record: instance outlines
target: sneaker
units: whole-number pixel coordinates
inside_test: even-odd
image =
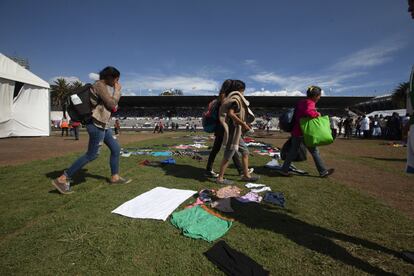
[[[212,178],[216,178],[220,175],[216,173],[212,170],[211,171],[207,171],[203,174],[207,177]]]
[[[252,174],[254,172],[254,168],[249,168],[248,172],[250,173],[248,174]],[[239,173],[241,177],[242,176],[245,174],[242,172]]]
[[[335,169],[331,168],[332,169],[329,169],[324,172],[320,174],[320,178],[321,177],[323,178],[328,176],[334,173]]]
[[[71,182],[67,181],[64,183],[59,182],[58,179],[54,179],[53,181],[52,179],[52,185],[60,192],[58,193],[65,194],[69,194],[74,192],[70,190],[70,183]]]
[[[110,184],[127,184],[131,182],[133,180],[131,179],[120,177],[118,177],[120,178],[116,181],[110,181]]]
[[[221,182],[217,177],[216,182],[217,184],[224,185],[232,185],[233,183],[233,181],[227,179],[223,179]]]
[[[243,181],[250,182],[254,182],[260,179],[260,176],[256,175],[251,175],[250,177],[242,176],[241,180]]]

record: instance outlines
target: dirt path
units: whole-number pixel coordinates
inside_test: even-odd
[[[82,152],[86,150],[88,141],[87,133],[81,131],[80,140],[76,141],[73,137],[61,137],[59,133],[55,132],[49,137],[40,137],[10,138],[0,139],[0,166],[23,164],[35,160],[43,160],[55,157],[63,156],[72,152]],[[159,134],[155,135],[150,132],[136,132],[132,133],[125,132],[118,137],[121,145],[150,139],[156,137],[161,137]],[[164,133],[163,136],[168,135],[170,133]]]

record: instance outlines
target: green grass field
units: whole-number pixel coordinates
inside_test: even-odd
[[[72,154],[65,157],[0,168],[0,275],[22,274],[51,275],[68,274],[73,275],[118,274],[147,275],[218,275],[223,274],[202,254],[213,245],[201,240],[195,240],[185,237],[167,221],[131,219],[112,214],[111,211],[121,204],[157,186],[184,189],[218,188],[216,184],[203,177],[205,162],[195,161],[188,157],[176,157],[177,165],[146,167],[138,166],[138,162],[144,159],[161,160],[142,156],[121,157],[122,174],[135,180],[131,184],[120,186],[109,186],[105,179],[109,175],[108,152],[105,148],[99,158],[90,164],[74,179],[73,194],[65,196],[58,194],[50,184],[50,179],[57,176],[80,154]],[[263,204],[242,204],[233,202],[234,213],[229,215],[236,220],[230,230],[223,238],[229,245],[254,259],[274,275],[349,275],[394,273],[400,275],[414,274],[414,266],[403,261],[398,255],[401,250],[408,249],[414,250],[414,222],[405,215],[373,198],[352,189],[333,179],[322,179],[315,177],[304,177],[282,178],[262,167],[270,158],[254,155],[250,163],[263,178],[258,182],[271,186],[272,190],[285,192],[287,204],[285,209]],[[139,147],[186,142],[186,138],[178,139],[162,138],[130,145]],[[315,170],[311,162],[299,165],[315,175]],[[230,168],[227,173],[230,179],[237,180],[236,169]],[[222,159],[219,154],[215,165],[216,169]],[[242,188],[244,183],[239,181],[235,184]],[[351,163],[357,157],[349,157]]]

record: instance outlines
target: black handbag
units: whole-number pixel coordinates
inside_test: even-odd
[[[298,162],[302,161],[306,161],[307,159],[307,149],[304,143],[302,142],[301,141],[297,156],[292,160]],[[281,152],[281,159],[284,160],[285,160],[290,150],[292,141],[292,138],[289,138],[283,146]]]

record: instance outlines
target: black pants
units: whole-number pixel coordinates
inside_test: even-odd
[[[207,171],[211,171],[216,156],[220,150],[223,142],[224,137],[222,136],[215,136],[215,138],[214,143],[209,156],[206,169]],[[243,169],[240,158],[240,154],[237,152],[233,155],[232,159],[240,175],[243,171]]]
[[[62,128],[61,136],[65,135],[64,134],[64,132],[66,132],[66,136],[68,136],[68,128]]]

